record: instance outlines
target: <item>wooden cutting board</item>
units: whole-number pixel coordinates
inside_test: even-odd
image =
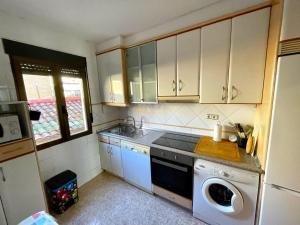
[[[205,136],[201,136],[197,145],[195,148],[194,152],[197,154],[206,156],[211,157],[219,158],[225,160],[240,162],[240,156],[238,146],[236,143],[233,143],[228,141],[214,142],[212,138],[213,137]]]

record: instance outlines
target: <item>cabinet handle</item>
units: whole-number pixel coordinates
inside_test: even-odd
[[[6,178],[2,167],[0,167],[1,177],[2,175],[2,181],[5,182],[6,180]]]
[[[181,91],[183,87],[183,83],[182,80],[179,80],[179,91]]]
[[[227,89],[224,85],[222,88],[223,89],[222,100],[223,101],[225,101],[227,97]]]
[[[176,88],[176,84],[174,79],[172,82],[173,92],[175,92]]]
[[[232,91],[231,96],[231,100],[234,100],[238,95],[238,90],[233,84],[232,86]],[[233,93],[235,90],[235,94]]]

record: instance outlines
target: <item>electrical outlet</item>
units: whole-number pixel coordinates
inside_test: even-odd
[[[217,114],[206,114],[206,119],[214,120],[218,120],[219,119],[219,115]]]

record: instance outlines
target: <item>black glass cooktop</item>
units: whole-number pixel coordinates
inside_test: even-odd
[[[197,144],[200,137],[201,136],[194,135],[190,135],[174,133],[167,133],[165,134],[153,142],[153,144],[172,148],[186,151],[191,152],[193,152]]]

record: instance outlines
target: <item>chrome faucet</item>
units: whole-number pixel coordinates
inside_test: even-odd
[[[135,120],[133,116],[127,116],[126,120],[127,124],[130,120],[131,118],[131,121],[134,123],[132,124],[135,129],[136,125]]]
[[[144,117],[142,115],[141,117],[139,129],[142,129],[143,127],[143,121]]]

